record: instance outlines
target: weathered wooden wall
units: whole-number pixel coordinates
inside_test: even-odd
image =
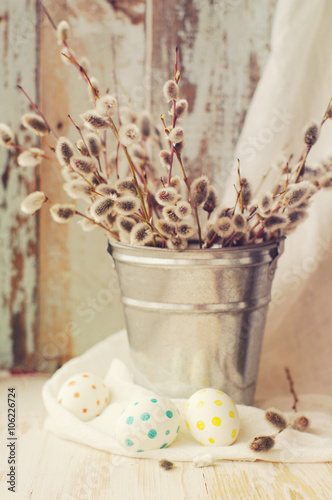
[[[45,0],[45,4],[56,23],[66,18],[72,26],[72,45],[78,56],[85,55],[92,61],[92,73],[100,82],[102,91],[113,87],[112,68],[112,39],[115,47],[120,94],[128,94],[138,110],[145,106],[151,110],[157,125],[161,113],[168,111],[161,92],[163,82],[172,76],[175,46],[180,45],[181,93],[189,98],[190,114],[185,120],[186,140],[185,160],[191,173],[203,170],[212,176],[221,192],[245,114],[269,53],[269,40],[276,0],[94,0]],[[34,173],[22,173],[2,149],[0,160],[2,174],[1,195],[1,292],[3,297],[1,317],[1,363],[5,365],[25,365],[40,370],[54,369],[71,355],[79,353],[122,326],[123,320],[118,287],[103,235],[83,233],[74,223],[64,228],[52,223],[47,210],[42,211],[38,219],[27,219],[19,214],[19,202],[36,181],[52,200],[65,200],[59,181],[59,172],[46,162]],[[0,7],[0,55],[1,59],[0,90],[0,121],[8,121],[23,142],[28,133],[20,131],[19,116],[29,106],[14,88],[18,79],[33,98],[38,99],[41,108],[59,135],[67,134],[76,141],[76,133],[66,117],[69,112],[75,120],[89,105],[86,88],[73,67],[64,66],[60,60],[54,32],[35,0],[3,0]]]

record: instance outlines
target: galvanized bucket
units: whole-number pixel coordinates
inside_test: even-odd
[[[225,391],[238,403],[253,404],[266,316],[270,299],[271,286],[277,260],[283,249],[283,241],[275,243],[256,245],[252,247],[199,249],[195,248],[183,251],[178,251],[149,247],[136,247],[115,243],[109,244],[109,251],[114,260],[120,283],[128,336],[135,372],[136,381],[164,396],[186,398],[201,387],[213,387]]]

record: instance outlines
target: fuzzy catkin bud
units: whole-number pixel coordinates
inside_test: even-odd
[[[71,158],[70,163],[71,167],[78,172],[82,173],[83,174],[89,174],[96,170],[96,165],[93,159],[88,157],[81,157],[75,156]]]
[[[81,154],[81,155],[86,156],[90,156],[90,154],[89,150],[86,145],[82,139],[78,139],[76,143],[77,148]]]
[[[117,109],[117,101],[115,97],[111,95],[107,94],[106,94],[96,101],[96,110],[101,116],[105,117],[109,117],[113,116]]]
[[[234,225],[234,229],[236,232],[243,233],[246,231],[247,227],[247,222],[245,218],[242,214],[235,214],[232,219],[233,225]]]
[[[170,131],[170,132],[168,136],[169,141],[176,144],[182,142],[184,138],[184,131],[182,127],[177,127],[179,126],[175,127]]]
[[[71,204],[55,204],[50,208],[50,212],[52,217],[55,222],[62,224],[69,222],[70,219],[74,217],[75,213],[75,206]]]
[[[97,200],[92,204],[90,208],[90,212],[92,217],[96,222],[100,222],[104,221],[107,217],[107,216],[112,210],[114,206],[115,202],[115,201],[109,198],[102,198]]]
[[[185,115],[188,109],[188,101],[185,99],[180,99],[182,100],[178,100],[176,104],[175,113],[176,118],[180,119],[181,118]]]
[[[141,137],[139,128],[134,124],[126,124],[122,126],[121,126],[119,130],[119,140],[122,145],[126,147],[127,147],[136,142],[140,140]]]
[[[65,137],[60,137],[57,142],[56,147],[56,156],[61,166],[69,166],[71,158],[73,157],[75,152],[74,147],[70,141]]]
[[[209,213],[212,213],[219,202],[218,199],[217,191],[214,186],[209,186],[208,191],[207,197],[203,206],[203,210]]]
[[[270,408],[265,411],[265,416],[266,420],[279,429],[285,429],[287,426],[287,421],[285,417],[282,412],[274,408]]]
[[[135,225],[136,225],[136,221],[130,217],[120,216],[117,220],[117,225],[118,229],[125,232],[129,234]]]
[[[12,131],[8,125],[4,123],[0,123],[0,145],[7,147],[11,146],[9,145],[14,142],[14,135]]]
[[[205,202],[206,199],[208,194],[209,183],[209,179],[204,175],[202,175],[202,176],[196,179],[192,182],[190,190],[191,190],[191,197],[192,203],[196,206],[200,205]]]
[[[187,248],[188,244],[188,240],[179,236],[175,236],[170,239],[167,240],[167,247],[172,250],[184,250]]]
[[[304,142],[309,146],[313,146],[316,142],[318,138],[319,134],[319,128],[317,124],[315,123],[311,123],[306,129],[304,135]]]
[[[57,26],[57,35],[58,43],[60,46],[63,42],[68,40],[69,36],[70,26],[68,22],[64,20],[63,20],[59,22]]]
[[[308,217],[308,213],[304,210],[300,209],[297,209],[287,212],[288,220],[289,222],[287,226],[287,230],[294,229],[302,222]]]
[[[99,156],[102,150],[102,145],[101,141],[99,137],[96,133],[89,133],[91,134],[87,134],[85,138],[86,144],[88,148],[91,155],[95,157]]]
[[[269,216],[272,212],[273,198],[272,193],[268,192],[261,197],[258,202],[258,210],[259,214],[263,217],[265,217]]]
[[[242,197],[244,206],[248,206],[251,201],[252,197],[252,193],[251,186],[249,182],[246,178],[242,178],[241,181],[242,193]]]
[[[174,148],[176,152],[180,155],[182,154],[184,147],[184,141],[182,141],[180,142],[175,144]]]
[[[91,189],[89,185],[85,182],[82,180],[73,180],[73,181],[65,183],[63,186],[63,188],[68,195],[73,199],[83,199],[87,201],[89,201],[92,193],[91,194]]]
[[[231,219],[227,217],[222,217],[218,219],[214,225],[214,229],[215,231],[220,237],[225,238],[229,237],[234,231],[234,227],[233,224],[232,219]]]
[[[178,85],[175,81],[171,80],[169,80],[164,84],[163,88],[163,92],[166,100],[169,101],[178,99],[179,95],[179,89]]]
[[[27,197],[22,200],[20,207],[23,212],[27,214],[32,215],[38,210],[42,207],[43,203],[47,200],[47,198],[44,193],[39,191],[35,191],[35,192],[30,193]]]
[[[41,155],[43,155],[44,151],[38,148],[31,147],[28,151],[23,152],[18,156],[17,161],[19,166],[24,167],[31,167],[31,168],[35,167],[41,163],[42,159],[43,159]]]
[[[111,127],[109,120],[108,120],[94,110],[89,110],[84,113],[80,115],[81,119],[92,129],[97,130],[104,130]]]
[[[109,197],[110,197],[115,200],[116,199],[120,196],[119,195],[117,191],[114,187],[109,184],[100,184],[96,189],[96,191],[104,196]]]
[[[140,129],[143,137],[146,138],[150,137],[150,136],[152,132],[152,123],[151,116],[147,111],[143,111],[140,117],[139,124]]]
[[[150,227],[147,223],[143,222],[136,225],[135,225],[131,232],[130,237],[130,238],[131,245],[137,245],[141,246],[144,245],[150,241],[152,236],[152,232]]]
[[[159,156],[162,166],[166,167],[170,167],[171,163],[171,154],[169,151],[165,150],[161,150],[159,154]]]
[[[176,206],[174,210],[177,216],[181,219],[183,219],[187,217],[191,214],[192,208],[191,210],[191,206],[188,202],[184,201],[180,201]]]
[[[79,219],[78,223],[81,227],[81,229],[85,232],[90,232],[94,230],[98,227],[96,224],[91,221],[87,219],[84,218],[80,220]]]
[[[306,431],[309,427],[310,426],[310,422],[308,418],[306,416],[302,415],[294,415],[291,422],[291,427],[296,430],[302,432]]]
[[[140,204],[138,198],[128,195],[129,196],[124,196],[118,199],[115,204],[115,209],[119,214],[128,215],[138,211]]]
[[[332,187],[332,173],[328,173],[321,179],[320,184],[321,187],[327,189],[331,189]]]
[[[177,225],[177,232],[179,236],[185,238],[185,239],[189,238],[194,235],[195,231],[195,230],[192,225],[185,222],[182,222]]]
[[[307,181],[303,181],[296,184],[291,185],[286,193],[284,197],[285,202],[289,207],[294,208],[301,204],[304,201],[313,195],[318,189],[311,183]]]
[[[49,133],[49,129],[44,120],[41,116],[35,113],[27,113],[22,116],[22,117],[21,121],[24,126],[38,135],[43,136]]]
[[[264,225],[267,231],[270,232],[276,231],[276,230],[284,228],[287,226],[287,218],[285,215],[281,214],[274,214],[269,217],[265,219],[264,220]]]
[[[178,195],[177,191],[174,188],[170,187],[164,187],[160,189],[159,189],[156,194],[156,200],[159,204],[163,206],[170,205],[174,204],[177,201]]]
[[[120,193],[130,193],[135,196],[137,195],[137,191],[135,186],[130,177],[126,179],[116,181],[115,189]]]
[[[176,223],[177,222],[181,219],[176,215],[175,210],[176,207],[172,205],[169,206],[165,206],[162,211],[162,214],[164,218]]]
[[[158,219],[156,224],[158,229],[162,235],[163,234],[165,236],[175,236],[176,234],[176,226],[174,223],[164,219]]]
[[[274,445],[275,443],[273,437],[269,436],[259,436],[261,437],[256,437],[251,441],[250,445],[250,449],[257,452],[262,452],[270,450]]]

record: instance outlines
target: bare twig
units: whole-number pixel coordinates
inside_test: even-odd
[[[293,404],[292,408],[296,413],[297,411],[297,405],[298,399],[297,395],[295,391],[294,384],[290,371],[288,367],[285,367],[286,376],[289,383],[289,385],[290,391],[293,396]]]

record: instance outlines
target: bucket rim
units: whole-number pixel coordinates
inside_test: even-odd
[[[187,253],[191,255],[198,254],[211,254],[209,255],[218,254],[233,254],[247,252],[253,252],[261,250],[268,250],[282,246],[286,238],[285,236],[281,236],[271,242],[266,242],[253,245],[246,245],[235,247],[223,247],[215,248],[217,247],[205,248],[187,248],[183,250],[178,250],[149,246],[136,246],[121,242],[113,242],[108,241],[108,252],[112,255],[112,248],[121,250],[122,249],[132,252],[145,252],[148,254],[157,253],[160,257],[163,255],[180,255],[184,257]],[[189,240],[189,243],[198,244],[198,240]]]

